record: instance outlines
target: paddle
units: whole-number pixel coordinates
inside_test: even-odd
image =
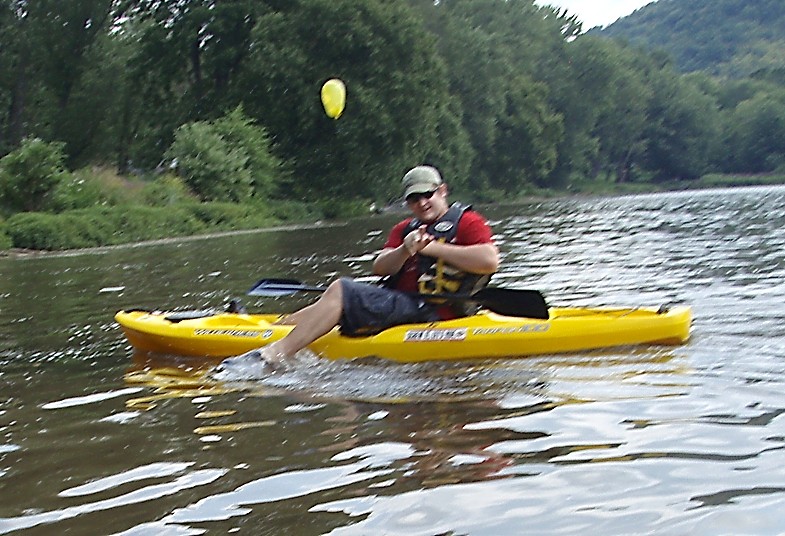
[[[451,294],[430,294],[406,293],[411,295],[421,297],[426,300],[456,302],[474,302],[489,310],[506,316],[510,316],[543,319],[549,319],[548,307],[543,296],[539,291],[493,287],[486,287],[471,295]],[[246,294],[253,296],[281,296],[303,291],[308,292],[324,292],[328,287],[306,285],[297,280],[269,278],[259,280]]]

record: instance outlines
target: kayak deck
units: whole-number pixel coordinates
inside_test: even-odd
[[[395,326],[375,335],[363,337],[344,337],[336,328],[310,345],[311,351],[330,359],[355,358],[374,356],[404,362],[482,358],[516,357],[574,352],[628,345],[674,345],[688,341],[691,323],[691,309],[685,305],[671,308],[598,308],[552,307],[547,320],[503,316],[485,310],[470,317],[432,323]],[[278,340],[291,331],[292,326],[274,324],[281,316],[270,314],[253,315],[232,313],[194,312],[177,313],[136,311],[120,311],[115,316],[130,344],[137,350],[153,353],[220,358],[238,355]]]

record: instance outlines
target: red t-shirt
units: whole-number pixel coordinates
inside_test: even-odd
[[[457,245],[471,245],[489,243],[493,243],[492,236],[492,231],[486,220],[478,213],[472,210],[466,210],[459,221],[457,232],[453,243]],[[417,261],[418,255],[414,255],[405,262],[399,279],[396,286],[398,290],[409,292],[418,292],[418,280]],[[413,218],[408,218],[393,227],[383,248],[397,248],[403,243],[403,231]]]

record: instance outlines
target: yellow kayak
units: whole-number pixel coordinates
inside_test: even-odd
[[[469,317],[426,324],[410,324],[393,327],[373,336],[351,338],[340,335],[337,328],[308,346],[315,353],[328,359],[357,358],[373,356],[404,362],[485,358],[516,357],[573,352],[629,345],[674,345],[686,342],[689,336],[692,310],[687,306],[676,306],[671,308],[597,308],[551,307],[549,318],[544,320],[505,316],[485,311]],[[273,324],[280,316],[197,311],[181,313],[131,311],[119,311],[115,316],[129,342],[136,350],[161,354],[222,358],[239,355],[282,338],[291,330],[291,326]]]

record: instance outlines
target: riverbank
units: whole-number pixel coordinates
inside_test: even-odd
[[[113,245],[55,251],[16,248],[0,251],[0,258],[10,258],[19,259],[45,257],[67,257],[94,254],[101,254],[108,251],[188,242],[215,238],[265,233],[293,231],[330,227],[345,227],[348,222],[333,222],[317,221],[310,223],[282,225],[251,229],[206,233],[194,235],[173,237]]]
[[[379,211],[357,202],[340,202],[331,206],[329,219],[325,217],[325,203],[272,202],[267,204],[182,203],[168,207],[128,206],[97,207],[55,214],[45,213],[21,213],[0,224],[0,257],[22,258],[44,254],[80,254],[116,247],[140,246],[239,234],[315,227],[344,225],[352,218],[369,213],[395,210],[395,205]],[[785,184],[785,175],[731,175],[709,174],[695,181],[679,181],[655,183],[615,183],[608,181],[588,181],[574,184],[566,190],[541,189],[514,200],[505,199],[504,203],[521,202],[535,198],[549,199],[577,196],[612,196],[672,191],[776,185]]]
[[[771,186],[785,184],[785,174],[725,174],[711,173],[693,181],[634,182],[620,183],[605,181],[589,181],[574,183],[568,190],[568,195],[622,195],[676,191],[699,190],[718,188],[729,188],[751,186]]]

